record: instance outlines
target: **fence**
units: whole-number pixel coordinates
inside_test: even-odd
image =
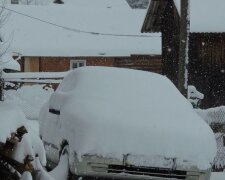
[[[223,171],[225,168],[225,106],[221,106],[221,107],[212,108],[203,110],[198,109],[196,110],[199,115],[210,125],[214,133],[215,133],[215,137],[217,142],[217,154],[214,160],[213,169],[215,171]]]
[[[45,101],[45,100],[49,98],[52,92],[53,92],[54,86],[57,86],[68,73],[69,72],[26,72],[24,73],[21,72],[17,73],[3,73],[0,80],[0,100],[3,99],[7,102],[11,102],[15,103],[22,108],[22,109],[25,114],[27,119],[37,119],[39,114],[40,109]],[[49,88],[48,85],[51,85],[52,88]],[[2,86],[1,84],[2,81]],[[28,86],[25,85],[30,85]]]

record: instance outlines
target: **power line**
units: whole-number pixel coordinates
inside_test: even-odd
[[[60,25],[52,22],[35,17],[27,14],[22,13],[12,9],[6,8],[8,7],[2,6],[0,4],[0,7],[14,13],[27,17],[34,20],[39,21],[43,23],[47,24],[60,28],[64,29],[68,31],[79,33],[82,33],[94,35],[110,36],[123,37],[146,37],[144,38],[160,37],[158,36],[141,35],[127,34],[121,34],[107,33],[103,33],[91,31],[87,31],[79,29],[69,27]]]

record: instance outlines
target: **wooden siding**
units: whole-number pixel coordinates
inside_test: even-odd
[[[25,57],[24,60],[24,72],[38,72],[39,70],[39,58],[37,57]]]
[[[178,67],[179,51],[179,25],[178,20],[174,14],[176,10],[173,1],[169,1],[168,5],[165,10],[162,19],[161,29],[162,35],[162,74],[166,75],[176,86],[177,84]]]
[[[70,62],[68,58],[62,57],[40,57],[40,71],[43,72],[60,72],[69,70],[70,66]]]
[[[190,35],[189,60],[189,84],[195,85],[197,89],[206,96],[202,102],[202,107],[206,108],[211,107],[219,106],[221,105],[225,105],[225,33],[193,33]]]
[[[150,5],[147,12],[144,22],[142,27],[141,32],[159,32],[161,31],[160,27],[161,25],[161,21],[162,11],[163,13],[166,7],[168,2],[167,1],[159,0],[151,0],[150,3]]]
[[[111,67],[114,66],[114,58],[110,57],[107,58],[103,57],[96,58],[94,57],[90,58],[92,57],[85,58],[86,60],[86,65],[89,66],[107,66]]]
[[[136,55],[138,56],[131,56],[131,58],[116,58],[115,61],[114,66],[116,67],[120,67],[134,69],[141,70],[158,73],[162,74],[162,63],[161,56],[140,56]]]
[[[205,97],[201,105],[202,108],[208,108],[223,105],[225,105],[225,32],[220,33],[190,33],[189,52],[189,65],[188,69],[189,73],[189,80],[188,84],[196,86],[197,89],[205,95]],[[175,86],[177,83],[178,59],[179,59],[179,17],[176,7],[175,9],[174,1],[162,0],[152,0],[150,5],[142,28],[142,32],[158,32],[160,26],[162,34],[162,74],[166,75],[170,79],[174,82]],[[168,3],[164,11],[160,7],[160,3],[168,1]]]

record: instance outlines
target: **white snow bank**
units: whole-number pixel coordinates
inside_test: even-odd
[[[20,65],[17,61],[13,59],[12,55],[13,54],[8,52],[4,54],[0,57],[0,69],[9,69],[19,71],[21,70]]]
[[[20,106],[23,111],[28,119],[38,119],[39,113],[42,106],[48,99],[52,93],[54,89],[50,88],[44,86],[46,85],[25,85],[23,86],[17,90],[9,90],[5,91],[5,100],[6,102],[10,102],[19,106]]]
[[[42,165],[42,166],[46,166],[46,157],[44,147],[42,142],[40,138],[35,134],[29,133],[25,133],[27,134],[24,134],[22,139],[21,142],[17,143],[15,149],[14,147],[12,158],[21,163],[24,163],[24,159],[28,156],[31,156],[35,161],[35,157],[37,154],[39,158]],[[33,162],[33,165],[35,165],[35,162]]]
[[[200,93],[196,88],[195,86],[191,85],[189,85],[188,88],[188,100],[190,101],[193,106],[194,107],[198,107],[200,103],[200,100],[204,99],[204,94]]]
[[[211,175],[211,176],[210,180],[224,180],[225,178],[225,172],[213,172]]]
[[[51,79],[64,78],[68,73],[68,71],[64,71],[66,72],[27,72],[11,73],[4,73],[2,74],[2,78],[8,80],[13,79],[17,79],[22,78],[20,79],[27,78],[32,78],[36,79],[43,78],[53,78]]]
[[[43,170],[43,166],[42,166],[38,157],[36,157],[35,160],[36,165],[35,168],[36,172],[34,176],[35,176],[34,179],[39,180],[54,180],[54,178],[48,173],[47,172],[44,168]]]
[[[5,143],[7,139],[11,137],[11,133],[15,133],[17,129],[23,126],[27,129],[26,119],[24,114],[20,108],[14,104],[6,102],[0,102],[1,125],[0,128],[0,142],[1,142]],[[46,165],[46,159],[44,147],[42,142],[39,137],[35,134],[29,133],[24,134],[21,141],[22,142],[18,142],[13,150],[12,157],[19,162],[23,163],[25,158],[29,155],[33,157],[34,159],[36,154],[38,155],[42,164],[42,165]]]
[[[20,179],[21,180],[32,180],[33,179],[31,175],[31,173],[26,171],[26,172],[23,173]]]
[[[60,159],[58,166],[55,168],[50,172],[49,171],[49,175],[50,175],[56,180],[67,180],[68,176],[69,168],[69,163],[68,154],[65,154],[61,156]]]
[[[37,135],[38,137],[39,135],[39,122],[36,120],[28,120],[27,123],[27,127],[28,131],[33,133]]]
[[[1,118],[0,135],[0,142],[1,142],[5,143],[7,139],[11,137],[11,133],[16,132],[16,131],[19,127],[26,126],[26,121],[25,117],[23,113],[18,107],[11,103],[0,102],[0,112]]]
[[[221,106],[219,107],[212,108],[206,109],[196,109],[196,112],[210,125],[212,123],[225,123],[225,106]]]
[[[224,167],[225,165],[225,155],[224,138],[225,134],[223,133],[222,128],[225,124],[225,106],[219,106],[221,107],[217,107],[208,109],[196,109],[196,111],[211,127],[217,131],[217,133],[215,133],[215,137],[217,142],[217,154],[214,160],[213,165],[215,165],[216,168]],[[219,133],[218,131],[219,129]]]
[[[214,160],[213,165],[217,168],[225,167],[225,149],[224,142],[225,134],[223,133],[217,133],[215,134],[217,145],[217,154]]]
[[[192,98],[203,99],[204,98],[204,94],[200,93],[196,88],[195,86],[189,85],[188,88],[188,99]]]
[[[159,156],[170,158],[176,158],[178,162],[188,161],[191,164],[203,169],[208,168],[213,160],[216,153],[216,142],[212,131],[208,125],[194,112],[190,103],[182,96],[171,82],[165,77],[157,74],[141,71],[117,68],[101,67],[83,67],[75,70],[69,73],[64,79],[55,93],[52,95],[48,104],[44,106],[40,115],[41,125],[40,129],[44,140],[48,142],[56,143],[59,147],[63,139],[68,139],[71,149],[76,151],[79,157],[85,154],[96,154],[105,157],[112,157],[122,159],[122,155],[128,154],[148,157]],[[49,113],[49,107],[60,111],[60,116]],[[136,157],[134,164],[142,164],[141,160]]]

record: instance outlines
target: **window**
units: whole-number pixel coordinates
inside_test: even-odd
[[[71,60],[70,63],[70,69],[74,69],[80,67],[86,66],[86,60]]]
[[[19,4],[19,0],[11,0],[11,4]]]

